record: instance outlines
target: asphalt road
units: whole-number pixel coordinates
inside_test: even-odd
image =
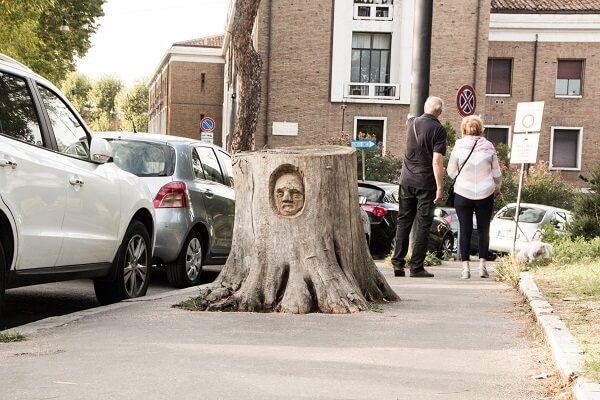
[[[24,287],[6,290],[5,299],[5,313],[4,318],[0,325],[0,330],[15,328],[25,324],[50,317],[63,315],[78,311],[94,308],[100,306],[95,296],[92,280],[75,280],[70,281]],[[154,269],[147,295],[151,295],[174,290],[169,284],[164,271]],[[212,282],[218,275],[218,267],[208,266],[202,273],[201,284]]]

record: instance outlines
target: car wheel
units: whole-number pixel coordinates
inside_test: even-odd
[[[2,321],[3,312],[4,306],[4,299],[6,279],[7,263],[7,259],[6,261],[5,255],[2,244],[0,242],[0,321]],[[0,329],[2,329],[1,326],[0,324]]]
[[[203,253],[202,238],[199,232],[194,230],[188,236],[178,258],[175,263],[167,264],[167,277],[171,285],[178,288],[193,286],[198,284],[202,270]]]
[[[453,240],[452,235],[446,235],[443,240],[440,248],[438,252],[438,257],[442,260],[446,260],[450,258],[452,256],[453,252]]]
[[[94,287],[96,295],[99,302],[104,305],[114,303],[126,299],[140,297],[145,295],[148,288],[150,277],[151,255],[151,243],[149,235],[145,226],[140,221],[133,221],[128,228],[126,232],[114,262],[113,266],[116,271],[116,275],[115,279],[110,281],[100,280],[94,280]]]

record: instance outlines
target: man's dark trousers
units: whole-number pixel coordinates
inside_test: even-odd
[[[411,273],[416,273],[424,270],[424,262],[428,246],[429,236],[429,232],[433,219],[435,206],[434,201],[436,194],[436,190],[431,190],[419,189],[407,186],[400,185],[399,196],[399,209],[396,236],[396,243],[392,259],[392,263],[395,269],[404,268],[405,260],[409,247],[409,238],[412,227],[416,217],[415,230],[415,238],[410,263],[410,267]]]

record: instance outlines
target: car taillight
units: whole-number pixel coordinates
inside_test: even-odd
[[[542,238],[542,232],[539,230],[537,230],[534,235],[532,239],[534,241],[540,241]]]
[[[364,210],[371,213],[377,217],[380,218],[386,215],[389,212],[385,208],[380,206],[366,205],[361,205]]]
[[[187,190],[186,186],[184,182],[170,182],[162,187],[159,191],[155,198],[153,202],[155,208],[185,208],[187,205]]]

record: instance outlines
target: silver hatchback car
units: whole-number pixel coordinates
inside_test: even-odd
[[[233,184],[231,157],[219,147],[193,139],[156,134],[112,132],[102,134],[112,145],[114,163],[122,169],[140,177],[153,194],[157,228],[154,261],[157,266],[166,268],[168,280],[174,287],[185,287],[198,284],[203,264],[223,264],[229,255],[233,232],[235,202]]]

